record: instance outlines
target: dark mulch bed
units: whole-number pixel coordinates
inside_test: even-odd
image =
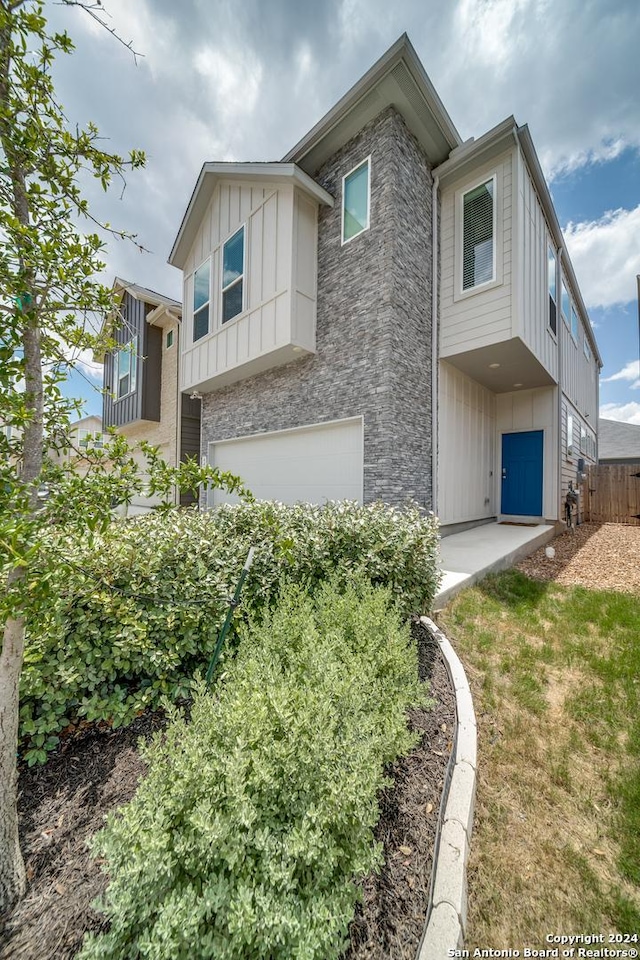
[[[385,861],[379,874],[370,875],[363,881],[363,903],[358,907],[351,928],[351,942],[343,960],[414,960],[423,934],[433,860],[435,832],[444,781],[455,729],[455,697],[447,671],[436,643],[425,628],[418,622],[413,624],[414,635],[419,643],[421,679],[429,681],[435,705],[432,710],[415,710],[410,713],[410,727],[423,733],[421,742],[412,753],[394,764],[390,771],[395,783],[381,797],[381,818],[375,829],[375,838],[383,844]]]
[[[108,882],[99,862],[89,857],[86,842],[102,825],[107,812],[130,799],[146,769],[137,752],[137,741],[164,726],[162,712],[145,714],[127,728],[116,731],[92,730],[79,739],[71,740],[45,766],[22,771],[20,783],[21,840],[29,879],[27,895],[1,926],[0,960],[66,960],[75,956],[87,931],[105,928],[105,919],[90,906]],[[362,884],[364,900],[351,927],[351,943],[344,960],[414,960],[422,933],[427,903],[436,822],[455,723],[454,696],[436,645],[418,622],[412,627],[419,642],[421,677],[430,682],[436,704],[433,709],[411,712],[411,726],[424,734],[418,748],[391,768],[394,784],[381,796],[381,819],[374,833],[385,849],[385,863],[380,874],[367,877]]]

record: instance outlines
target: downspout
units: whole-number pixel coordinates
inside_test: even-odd
[[[431,325],[432,347],[431,370],[431,420],[432,442],[431,484],[432,492],[432,510],[436,516],[439,512],[438,507],[438,425],[439,421],[438,386],[439,324],[438,309],[438,283],[439,279],[438,268],[438,200],[439,176],[433,178],[432,189],[432,285],[431,292],[432,296]]]
[[[563,244],[558,249],[556,276],[557,281],[556,300],[558,359],[558,387],[557,420],[558,437],[556,447],[558,456],[557,463],[557,493],[556,502],[557,522],[563,517],[562,504],[562,466],[564,455],[564,451],[562,447],[562,419],[563,415],[562,408],[563,386],[563,354],[562,339],[564,335],[564,322],[562,316],[562,287],[564,275],[563,268],[563,256],[566,252]]]
[[[177,469],[180,465],[181,445],[182,419],[182,397],[180,387],[181,359],[181,330],[182,322],[181,318],[177,320],[175,350],[176,348],[176,362],[177,366],[176,375],[176,448],[175,465]],[[176,506],[180,506],[180,490],[177,486],[174,492],[174,502]]]

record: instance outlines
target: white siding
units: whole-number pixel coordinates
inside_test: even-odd
[[[517,308],[514,319],[514,331],[525,343],[554,379],[558,379],[558,356],[557,341],[550,329],[548,321],[548,292],[547,253],[550,237],[540,201],[523,158],[518,155],[518,200],[517,233],[518,240],[517,277],[515,284],[517,291]],[[559,306],[557,321],[559,325]]]
[[[548,387],[502,394],[497,395],[497,436],[495,469],[498,510],[500,501],[502,434],[510,432],[544,430],[543,463],[543,510],[545,519],[557,519],[557,465],[558,459],[557,402],[557,387]]]
[[[192,389],[221,377],[240,379],[272,365],[269,359],[271,355],[276,363],[296,359],[291,347],[299,346],[307,353],[315,350],[317,207],[291,185],[264,186],[223,182],[217,186],[185,263],[182,371],[181,383],[184,390]],[[221,277],[223,244],[244,224],[245,231],[244,311],[222,327],[220,319],[222,306]],[[193,271],[211,257],[211,295],[208,335],[193,343]]]
[[[597,362],[592,353],[591,360],[587,360],[584,351],[585,330],[582,318],[579,319],[578,330],[578,343],[574,340],[569,328],[560,316],[559,321],[559,332],[562,337],[562,377],[561,381],[563,392],[582,415],[588,414],[587,420],[596,425],[597,419],[597,395],[598,373]]]
[[[440,356],[444,357],[512,338],[512,217],[513,161],[514,151],[510,150],[489,164],[474,171],[473,181],[456,183],[448,186],[442,191],[441,212]],[[456,267],[461,251],[461,224],[457,223],[456,206],[460,191],[495,173],[496,179],[498,224],[496,234],[497,284],[479,292],[461,294],[457,288]]]
[[[493,393],[442,360],[439,365],[438,482],[438,514],[442,524],[479,520],[496,515],[494,478],[495,397]]]

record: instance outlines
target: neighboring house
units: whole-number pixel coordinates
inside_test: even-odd
[[[181,306],[178,302],[135,284],[116,278],[114,288],[119,299],[119,313],[110,319],[110,334],[119,346],[103,356],[104,366],[103,428],[114,427],[134,445],[144,440],[160,448],[161,455],[171,467],[189,456],[199,457],[200,401],[181,394],[178,381],[178,362],[181,328]],[[145,512],[157,501],[138,497],[129,508],[130,513]],[[190,503],[194,498],[184,495],[179,499],[182,504]],[[141,454],[135,456],[142,466],[146,461]]]
[[[65,431],[65,438],[70,446],[49,449],[48,456],[56,463],[60,464],[74,462],[75,469],[82,474],[87,473],[87,464],[82,459],[83,452],[92,449],[102,449],[105,439],[103,435],[101,418],[95,415],[91,415],[69,424],[69,429]]]
[[[600,418],[598,422],[598,464],[616,464],[631,465],[640,464],[640,425],[621,422]]]
[[[203,394],[201,448],[211,464],[240,474],[256,496],[292,502],[347,498],[403,504],[409,497],[437,513],[450,530],[496,517],[520,520],[559,519],[567,484],[576,478],[579,457],[595,460],[599,353],[529,132],[510,118],[479,139],[463,143],[406,36],[402,37],[279,163],[204,163],[169,259],[185,275],[180,387]],[[210,506],[228,498],[217,491],[208,497]]]

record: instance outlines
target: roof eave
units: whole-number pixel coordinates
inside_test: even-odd
[[[406,67],[420,96],[428,108],[447,147],[447,152],[459,146],[462,142],[459,134],[428,76],[406,33],[404,33],[379,59],[283,158],[283,161],[293,161],[301,163],[321,142],[332,131],[401,63]]]
[[[334,203],[333,197],[304,171],[293,162],[265,162],[231,163],[208,162],[203,164],[176,238],[168,258],[170,264],[182,269],[195,235],[195,224],[199,224],[213,193],[216,185],[220,180],[249,181],[263,181],[267,183],[293,183],[320,204],[332,207]]]

